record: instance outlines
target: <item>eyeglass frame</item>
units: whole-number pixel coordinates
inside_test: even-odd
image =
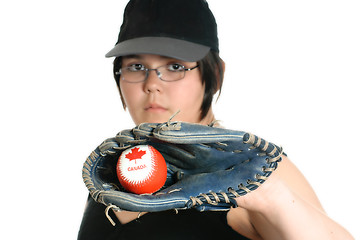
[[[145,76],[144,80],[132,82],[133,81],[127,81],[126,79],[120,78],[120,80],[130,83],[138,83],[145,82],[149,76],[149,71],[155,71],[157,76],[161,81],[168,82],[173,82],[181,80],[185,77],[185,73],[188,71],[194,70],[200,66],[199,64],[191,68],[184,68],[186,67],[182,65],[178,65],[182,67],[184,72],[184,76],[182,78],[175,80],[165,80],[160,77],[161,73],[161,72],[158,71],[159,68],[164,67],[169,65],[171,64],[165,64],[167,65],[163,65],[156,68],[151,69],[149,68],[145,68],[142,70],[140,71],[145,71]],[[121,75],[121,71],[123,67],[121,69],[120,67],[119,71],[115,72],[115,75]],[[130,68],[128,67],[124,67],[125,68]]]

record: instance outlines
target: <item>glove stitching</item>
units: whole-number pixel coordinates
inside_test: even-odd
[[[190,197],[190,199],[192,202],[192,206],[196,206],[197,204],[202,205],[203,203],[199,198],[195,197]]]
[[[86,186],[89,190],[91,195],[96,191],[96,189],[90,175],[91,175],[91,169],[95,160],[100,156],[94,150],[87,159],[84,164],[83,168],[82,177],[83,175],[83,180]]]
[[[234,195],[236,197],[240,197],[239,193],[234,190],[235,189],[229,188],[228,191]],[[249,192],[251,191],[245,187],[243,188],[247,190],[244,191]]]
[[[215,201],[212,201],[209,196],[203,193],[199,195],[202,196],[206,199],[207,203],[208,203],[212,205],[218,205],[218,201],[217,203],[215,198]]]
[[[114,226],[117,224],[113,221],[113,220],[109,214],[109,210],[112,209],[115,211],[120,211],[120,210],[116,205],[110,204],[110,205],[106,207],[105,212],[105,214],[110,223]]]
[[[212,191],[209,193],[215,198],[216,206],[219,201],[220,203],[220,200],[216,193]]]
[[[252,191],[241,183],[238,185],[238,188],[246,192],[247,193],[251,192]],[[232,191],[231,193],[233,193],[235,195]]]
[[[259,180],[263,180],[264,181],[268,179],[268,177],[260,175],[261,174],[256,174],[255,178]]]
[[[179,122],[175,123],[173,123],[169,125],[163,125],[158,129],[161,131],[174,131],[181,130],[181,123]]]
[[[220,193],[223,197],[226,203],[230,203],[229,197],[228,197],[226,193],[221,191]]]

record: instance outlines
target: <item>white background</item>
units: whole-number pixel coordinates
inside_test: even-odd
[[[114,136],[118,131],[134,126],[128,114],[123,111],[112,75],[112,59],[105,59],[104,55],[115,44],[126,1],[117,0],[97,1],[91,0],[35,1],[16,0],[0,2],[0,93],[1,115],[0,133],[1,141],[1,192],[0,217],[2,222],[1,239],[76,239],[87,194],[81,175],[82,164],[91,151],[106,138]],[[222,94],[215,107],[216,116],[229,128],[250,131],[282,146],[311,183],[329,215],[344,226],[356,237],[360,237],[358,222],[360,200],[358,190],[360,120],[359,109],[360,24],[359,2],[354,0],[252,1],[227,0],[223,1],[212,0],[208,2],[218,20],[221,55],[226,62],[226,76]]]

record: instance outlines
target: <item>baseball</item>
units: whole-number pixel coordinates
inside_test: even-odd
[[[121,185],[128,191],[138,194],[150,194],[155,192],[159,190],[164,184],[166,180],[167,176],[167,168],[166,163],[163,157],[160,152],[153,147],[149,145],[139,145],[134,147],[127,149],[123,151],[119,158],[117,165],[117,175]]]

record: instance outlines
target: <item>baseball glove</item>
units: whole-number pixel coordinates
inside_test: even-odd
[[[228,210],[232,207],[237,207],[235,198],[246,194],[258,188],[270,175],[277,167],[278,163],[281,159],[282,150],[277,146],[249,133],[214,127],[182,122],[167,122],[162,124],[146,123],[142,124],[130,130],[125,130],[117,134],[115,138],[107,139],[91,153],[83,167],[83,179],[94,200],[108,206],[107,211],[112,208],[116,211],[124,210],[140,212],[153,212],[174,209],[182,209],[195,208],[200,211],[211,210]],[[156,148],[165,158],[167,165],[167,179],[164,187],[154,194],[135,194],[127,192],[121,187],[116,174],[116,163],[123,150],[139,144],[148,144]]]

